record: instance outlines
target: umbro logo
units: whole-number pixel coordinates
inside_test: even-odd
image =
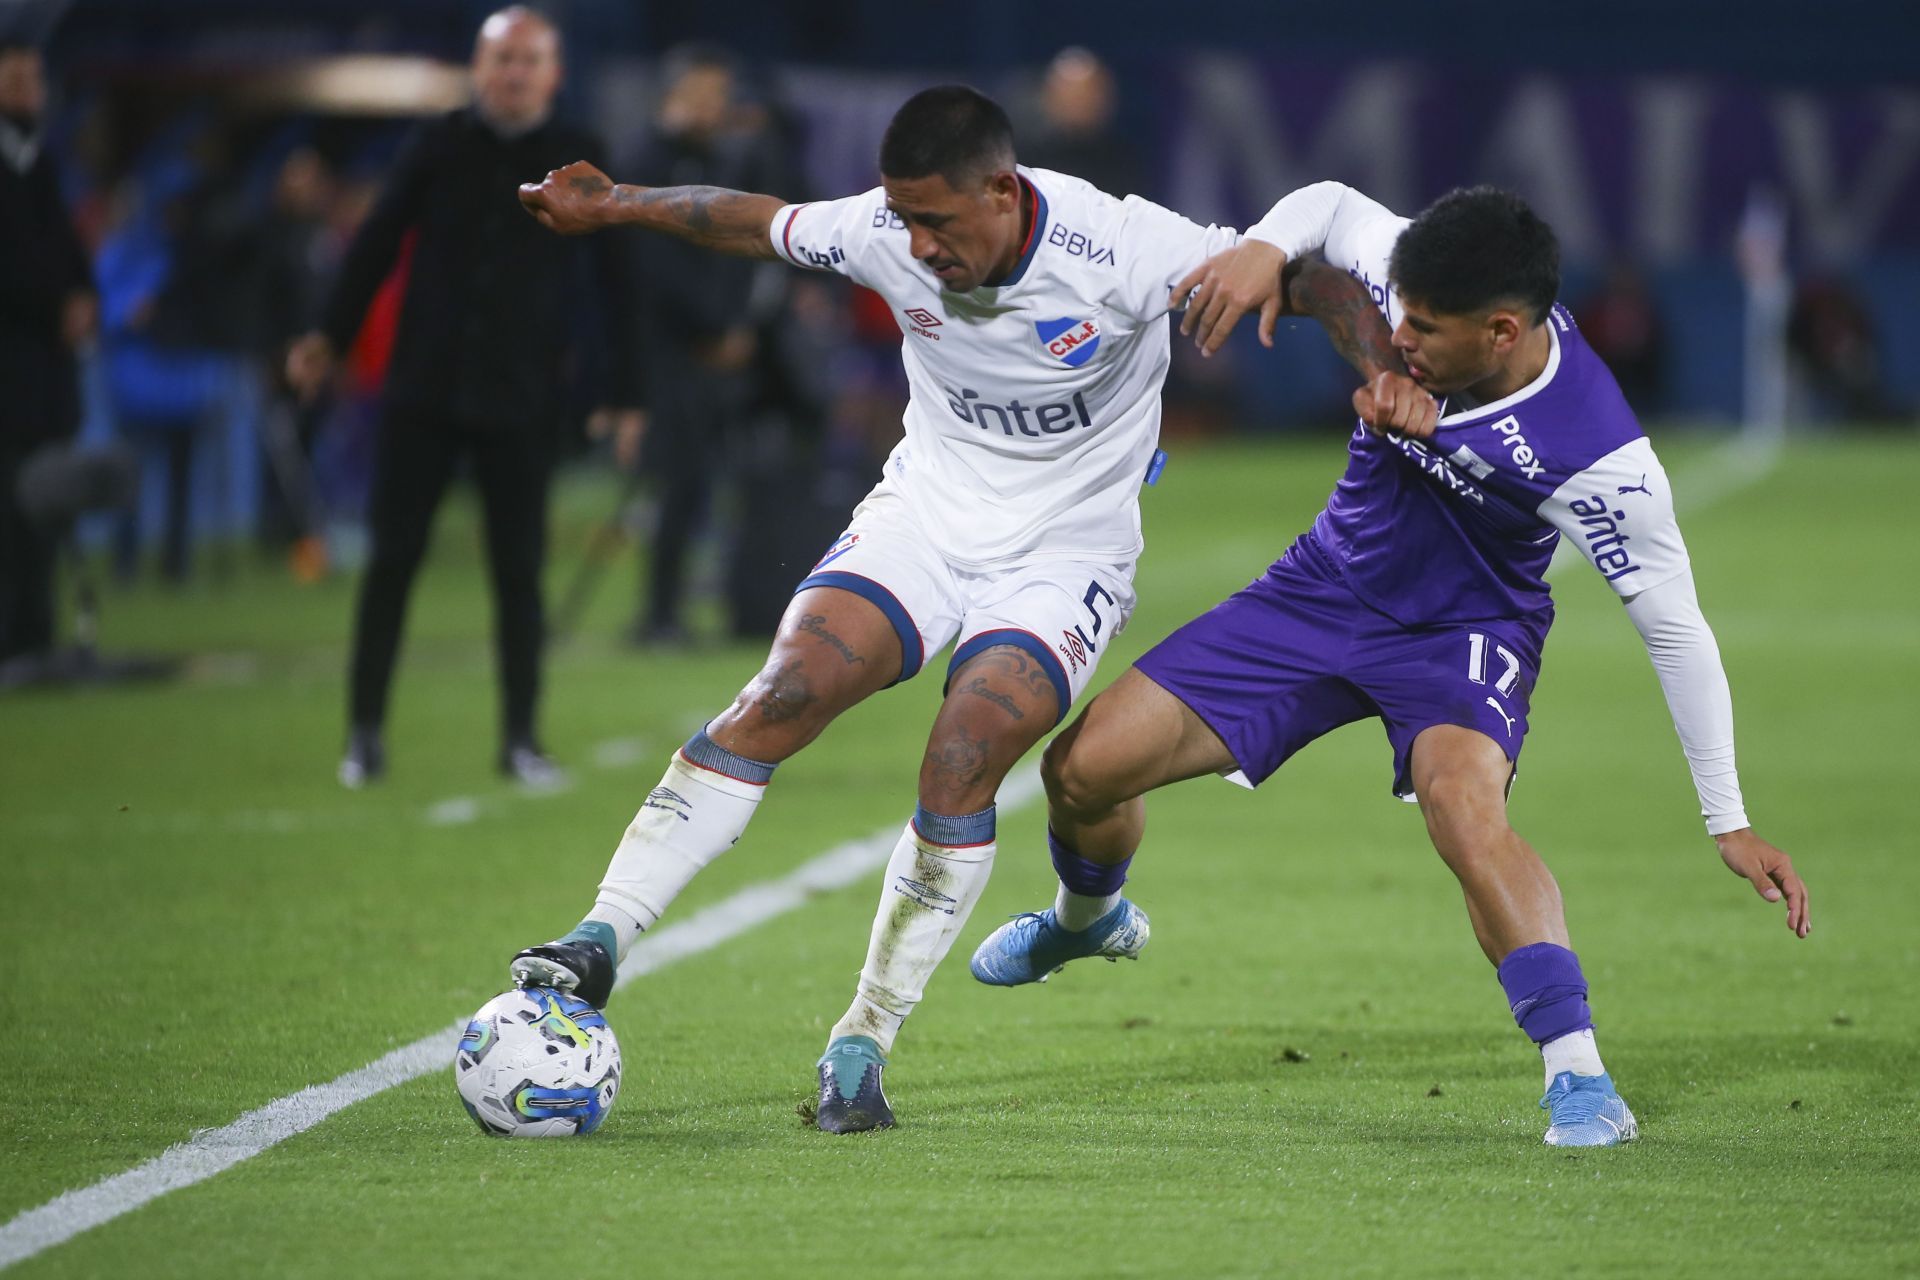
[[[942,320],[926,309],[922,308],[907,309],[903,314],[914,323],[927,327],[937,327],[943,324]]]
[[[643,808],[655,808],[673,813],[683,821],[690,821],[690,803],[682,796],[669,788],[662,786],[653,790],[643,803]]]
[[[956,912],[957,900],[940,892],[926,884],[903,875],[898,878],[894,885],[895,891],[911,897],[928,909],[952,915]]]

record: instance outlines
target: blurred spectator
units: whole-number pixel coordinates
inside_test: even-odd
[[[1801,282],[1793,299],[1787,326],[1788,347],[1803,378],[1826,410],[1850,422],[1887,421],[1904,416],[1891,399],[1880,370],[1877,335],[1871,311],[1857,292],[1837,274],[1812,275]]]
[[[1041,125],[1032,138],[1020,138],[1020,154],[1024,163],[1078,177],[1113,195],[1143,194],[1143,168],[1137,146],[1113,126],[1117,104],[1113,74],[1097,56],[1083,47],[1070,47],[1058,53],[1049,66],[1041,89]]]
[[[786,274],[778,265],[725,257],[663,235],[638,238],[633,248],[641,279],[642,341],[653,396],[643,466],[660,488],[660,510],[644,580],[645,600],[632,632],[636,644],[684,643],[687,563],[691,546],[709,520],[726,451],[743,427],[771,352],[764,326],[783,302]],[[665,89],[652,127],[638,146],[632,181],[649,186],[701,185],[792,194],[793,181],[769,135],[765,111],[739,103],[735,59],[716,45],[688,45],[671,52],[663,65]],[[616,458],[631,466],[637,441],[631,433],[616,441]]]
[[[305,146],[292,149],[276,170],[268,207],[259,227],[255,350],[272,356],[285,351],[322,310],[326,286],[336,262],[328,218],[336,198],[332,172],[316,150]],[[303,579],[318,575],[325,565],[311,455],[319,416],[310,404],[289,406],[282,397],[271,409],[263,423],[269,479],[262,516],[262,535],[270,545],[293,544],[295,570]]]
[[[1643,415],[1657,407],[1664,386],[1665,334],[1647,282],[1635,265],[1623,259],[1611,265],[1601,290],[1576,310],[1577,323],[1589,344],[1610,368],[1630,405]]]
[[[592,134],[550,118],[562,71],[559,33],[545,17],[515,5],[485,19],[472,59],[474,104],[425,123],[410,139],[371,214],[354,239],[325,310],[323,327],[292,344],[287,381],[305,396],[317,392],[350,345],[381,285],[405,252],[408,277],[387,383],[369,513],[373,548],[360,592],[351,667],[349,741],[338,775],[345,786],[359,787],[384,772],[383,727],[406,602],[438,506],[459,463],[469,463],[482,497],[503,702],[501,771],[525,784],[550,785],[562,776],[537,745],[535,719],[544,624],[540,580],[545,557],[548,488],[567,396],[564,375],[590,265],[584,256],[616,253],[619,239],[565,240],[546,232],[518,206],[517,185],[578,159],[600,162],[603,148]],[[605,291],[603,320],[615,326],[627,318],[623,269],[601,260],[590,276]],[[616,341],[610,374],[630,374],[630,342]],[[634,387],[616,388],[615,404],[634,405]]]
[[[34,528],[22,511],[17,489],[21,468],[34,451],[74,435],[81,407],[74,350],[94,334],[98,311],[91,269],[63,204],[54,165],[41,144],[47,93],[39,50],[22,44],[0,44],[0,661],[49,651],[54,635],[56,548],[47,532]]]
[[[204,482],[220,512],[229,512],[241,487],[250,483],[234,464],[242,455],[251,460],[250,416],[255,381],[244,359],[249,334],[251,225],[219,128],[197,111],[173,121],[147,149],[133,176],[120,185],[114,225],[99,250],[103,344],[107,386],[117,428],[142,454],[159,459],[165,493],[162,571],[171,581],[183,581],[189,571],[195,476]],[[116,558],[123,576],[133,573],[138,553],[138,524],[130,519],[122,524]]]

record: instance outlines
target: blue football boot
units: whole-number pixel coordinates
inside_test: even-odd
[[[894,1127],[895,1120],[882,1088],[882,1073],[886,1063],[875,1040],[857,1035],[834,1038],[817,1064],[819,1092],[815,1121],[818,1128],[828,1133],[848,1133]]]
[[[1135,959],[1150,937],[1149,918],[1137,906],[1123,898],[1115,907],[1083,931],[1071,932],[1058,925],[1053,909],[1018,915],[989,935],[974,952],[969,969],[976,979],[989,985],[1012,986],[1045,981],[1072,960],[1098,956],[1114,961],[1120,958]]]
[[[1637,1122],[1607,1075],[1584,1076],[1562,1071],[1550,1083],[1539,1105],[1549,1111],[1551,1122],[1544,1138],[1546,1145],[1561,1147],[1604,1147],[1632,1141],[1637,1135]]]

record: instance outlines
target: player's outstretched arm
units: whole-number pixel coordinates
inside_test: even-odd
[[[697,244],[730,255],[771,259],[776,256],[769,233],[773,217],[785,204],[777,197],[704,186],[651,188],[613,183],[605,173],[584,161],[548,173],[542,182],[523,184],[519,189],[520,202],[544,226],[562,235],[577,235],[613,226],[632,225],[673,234]]]
[[[1676,576],[1627,599],[1626,610],[1642,638],[1658,676],[1693,777],[1710,833],[1727,868],[1750,882],[1765,902],[1786,904],[1787,926],[1799,938],[1811,931],[1807,889],[1786,853],[1757,835],[1748,822],[1735,768],[1731,694],[1715,638],[1699,608],[1691,572],[1684,570]]]

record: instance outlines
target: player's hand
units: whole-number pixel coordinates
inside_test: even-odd
[[[605,173],[586,161],[578,161],[559,169],[550,171],[542,182],[522,184],[518,190],[520,202],[544,226],[562,235],[576,235],[593,231],[609,224],[613,183]]]
[[[330,378],[335,364],[335,354],[330,341],[325,334],[315,331],[296,339],[289,347],[285,364],[285,381],[303,403],[312,401]]]
[[[1385,434],[1390,431],[1415,439],[1426,439],[1433,436],[1437,428],[1438,406],[1434,398],[1407,375],[1388,371],[1378,374],[1369,382],[1353,391],[1352,402],[1356,413],[1375,434]]]
[[[1187,299],[1180,330],[1182,336],[1192,336],[1204,356],[1213,355],[1224,343],[1240,319],[1250,311],[1259,311],[1259,339],[1265,347],[1273,347],[1275,324],[1284,306],[1281,272],[1287,261],[1284,251],[1262,241],[1247,240],[1203,263],[1172,287],[1174,300]]]
[[[1759,836],[1749,827],[1714,837],[1723,861],[1736,874],[1748,880],[1764,900],[1773,904],[1784,899],[1787,905],[1787,922],[1789,929],[1802,939],[1808,935],[1810,928],[1807,888],[1795,871],[1788,855]]]

